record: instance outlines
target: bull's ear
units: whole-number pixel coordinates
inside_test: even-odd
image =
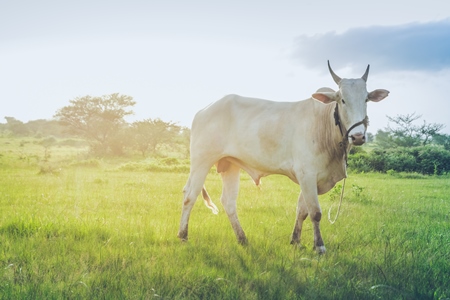
[[[330,102],[336,101],[336,93],[334,92],[318,92],[313,94],[312,95],[312,96],[314,99],[319,101],[325,104],[332,103]]]
[[[373,91],[368,94],[368,99],[369,101],[378,102],[382,100],[388,96],[390,92],[388,90],[382,89],[378,89]]]

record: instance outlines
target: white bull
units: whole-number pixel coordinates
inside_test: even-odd
[[[317,195],[326,193],[339,181],[346,177],[346,160],[348,152],[353,145],[362,145],[365,141],[365,135],[367,127],[367,101],[378,102],[388,96],[389,91],[380,88],[369,93],[366,88],[369,66],[363,76],[357,79],[342,79],[335,74],[328,63],[330,73],[339,87],[337,92],[329,88],[321,88],[308,99],[297,102],[276,102],[233,95],[226,96],[197,113],[194,119],[191,131],[191,165],[190,174],[184,192],[182,213],[178,237],[182,240],[187,240],[189,215],[196,200],[201,191],[207,206],[217,213],[217,208],[212,202],[203,185],[210,168],[215,165],[222,178],[223,186],[221,201],[240,244],[247,244],[247,239],[238,219],[236,208],[236,201],[238,194],[240,169],[245,170],[258,186],[261,177],[273,174],[283,174],[302,187],[297,206],[297,215],[291,240],[291,244],[299,244],[303,222],[309,214],[314,227],[314,247],[318,253],[325,253],[325,248],[319,226],[322,214]]]

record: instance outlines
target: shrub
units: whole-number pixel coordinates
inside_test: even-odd
[[[366,172],[370,171],[381,172],[399,172],[418,173],[426,175],[441,175],[450,172],[450,152],[441,146],[431,145],[426,146],[412,147],[401,147],[384,150],[376,149],[370,153],[360,152],[350,155],[348,161],[350,170],[358,172]]]
[[[389,170],[401,171],[406,172],[412,172],[416,170],[416,158],[410,153],[408,153],[407,148],[403,148],[398,151],[388,151],[385,156],[386,162],[385,168]]]
[[[364,152],[360,152],[349,156],[348,161],[348,166],[350,170],[357,172],[368,172],[373,171],[371,166],[369,162],[370,162],[370,155]]]
[[[169,158],[164,158],[160,160],[161,163],[169,166],[173,165],[177,165],[180,164],[179,160],[177,158],[171,157],[167,157]]]
[[[419,150],[417,154],[417,164],[418,170],[416,171],[423,174],[436,175],[441,175],[450,171],[450,151],[446,150],[440,146],[426,146]]]
[[[365,187],[360,186],[356,184],[352,184],[351,190],[352,192],[352,197],[350,197],[350,200],[353,202],[357,202],[363,204],[367,204],[371,202],[372,202],[372,198],[370,194],[366,191]]]

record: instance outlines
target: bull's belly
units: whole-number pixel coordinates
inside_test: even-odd
[[[293,181],[298,184],[298,181],[292,169],[292,168],[287,167],[280,164],[272,164],[278,166],[274,168],[269,165],[254,164],[238,159],[234,157],[227,156],[219,160],[216,166],[219,173],[224,172],[228,169],[230,163],[238,166],[249,174],[252,178],[256,185],[260,185],[260,179],[263,177],[274,174],[284,175],[288,177]]]
[[[341,180],[346,177],[346,169],[343,161],[329,164],[325,167],[317,166],[313,167],[305,165],[296,168],[292,162],[290,163],[287,162],[274,164],[265,164],[251,163],[251,160],[242,160],[235,157],[228,156],[219,160],[217,164],[217,172],[226,172],[230,163],[238,166],[249,174],[252,178],[255,184],[259,185],[261,178],[273,174],[277,174],[286,176],[296,183],[299,184],[301,174],[310,173],[316,173],[310,169],[320,170],[316,172],[317,184],[317,190],[319,195],[326,193],[334,187]],[[297,173],[293,171],[297,169]]]

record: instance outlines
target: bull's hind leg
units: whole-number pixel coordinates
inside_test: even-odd
[[[205,167],[201,168],[196,168],[195,171],[191,171],[190,175],[186,184],[183,190],[184,195],[183,199],[183,203],[182,212],[178,236],[182,241],[187,241],[188,237],[188,224],[191,211],[199,195],[202,190],[204,182],[209,171],[209,167]]]
[[[304,220],[307,218],[308,214],[308,210],[302,193],[301,193],[298,199],[297,209],[296,214],[296,219],[292,235],[291,244],[295,245],[300,244],[302,227]]]
[[[239,190],[240,168],[234,164],[230,164],[224,171],[220,173],[222,177],[223,185],[221,200],[223,206],[227,214],[233,229],[236,235],[238,242],[243,245],[247,244],[247,239],[245,234],[240,224],[237,213],[237,207],[236,202]]]

